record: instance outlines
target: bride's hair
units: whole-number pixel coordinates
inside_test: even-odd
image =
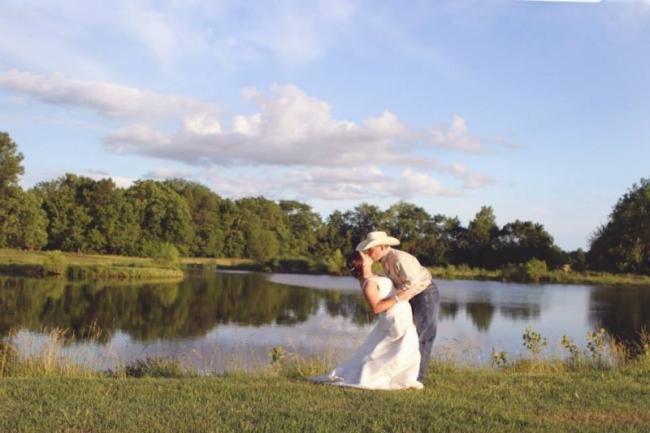
[[[347,268],[355,278],[360,279],[363,275],[363,259],[362,254],[358,251],[354,251],[348,255],[347,260]]]

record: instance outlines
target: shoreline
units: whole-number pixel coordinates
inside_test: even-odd
[[[338,276],[343,274],[326,269],[323,264],[306,258],[276,259],[268,263],[258,263],[250,259],[234,258],[214,258],[182,257],[177,264],[158,264],[152,258],[91,254],[51,252],[35,252],[7,249],[0,249],[0,275],[22,277],[50,278],[54,276],[47,262],[49,255],[55,253],[64,258],[64,269],[58,275],[69,280],[122,280],[181,279],[185,276],[182,268],[187,267],[211,268],[269,273],[281,273]],[[525,272],[524,265],[508,269],[491,270],[450,265],[446,267],[427,266],[435,279],[511,282],[530,284],[578,284],[613,287],[650,287],[650,276],[630,274],[614,274],[591,271],[581,272],[557,270],[541,272],[535,275],[530,275]]]

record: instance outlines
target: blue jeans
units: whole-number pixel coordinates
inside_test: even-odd
[[[421,358],[418,379],[419,381],[423,380],[426,375],[430,361],[432,349],[437,330],[437,321],[439,309],[439,292],[437,286],[432,282],[425,290],[411,299],[410,302],[412,308],[414,321],[419,338],[419,346]]]

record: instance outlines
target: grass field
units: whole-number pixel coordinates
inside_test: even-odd
[[[177,360],[165,359],[143,359],[108,373],[77,365],[62,357],[62,333],[52,334],[54,345],[25,359],[9,343],[0,343],[0,432],[380,432],[608,432],[650,432],[650,338],[646,333],[634,357],[612,341],[586,349],[575,347],[574,356],[563,360],[541,360],[535,356],[534,344],[529,342],[532,357],[504,363],[497,367],[460,367],[448,362],[434,360],[424,381],[425,390],[371,391],[312,384],[306,380],[307,376],[327,372],[331,367],[323,360],[293,356],[282,351],[270,353],[270,366],[250,373],[236,372],[207,376],[182,368]],[[609,362],[602,356],[610,352]]]
[[[39,277],[51,274],[53,267],[64,276],[71,280],[98,279],[134,280],[139,279],[179,279],[183,277],[183,272],[178,269],[158,264],[151,258],[90,254],[70,253],[58,253],[35,251],[27,251],[8,249],[0,249],[0,274]],[[58,262],[53,264],[53,256]]]
[[[220,377],[171,379],[167,378],[125,379],[91,378],[5,378],[0,381],[0,432],[254,432],[483,432],[650,432],[650,377],[646,374],[627,374],[615,371],[553,374],[508,373],[489,371],[451,372],[429,374],[424,390],[390,391],[369,391],[310,384],[304,380],[268,375],[235,375]]]
[[[539,276],[537,283],[556,284],[579,284],[609,286],[639,286],[650,287],[650,276],[645,275],[625,274],[613,274],[602,272],[583,272],[555,270],[545,272]],[[500,270],[489,270],[464,266],[448,266],[446,267],[428,267],[434,278],[447,279],[482,280],[505,281],[512,280]],[[528,283],[534,282],[524,278],[519,282]]]

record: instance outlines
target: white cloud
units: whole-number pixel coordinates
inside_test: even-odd
[[[463,194],[461,190],[445,188],[438,181],[427,174],[406,169],[400,174],[395,175],[384,173],[378,166],[366,165],[354,169],[331,167],[314,168],[309,170],[291,169],[287,171],[277,170],[268,171],[261,175],[252,175],[244,176],[226,174],[223,170],[209,169],[205,175],[213,189],[226,196],[238,197],[262,195],[266,197],[279,199],[291,196],[297,199],[309,201],[313,199],[328,200],[366,200],[370,198],[396,198],[402,200],[419,197],[443,196],[454,196]]]
[[[96,170],[92,169],[87,171],[84,175],[94,180],[110,179],[114,182],[117,187],[122,188],[127,188],[131,186],[137,179],[129,177],[111,175],[107,172],[103,170]]]
[[[144,174],[143,177],[149,179],[157,179],[162,180],[166,179],[181,178],[185,179],[194,177],[193,173],[187,170],[181,170],[171,169],[164,167],[157,167]]]
[[[428,131],[430,143],[436,146],[473,153],[479,152],[483,150],[480,141],[476,138],[470,135],[465,119],[455,114],[449,126],[439,126]]]
[[[488,175],[474,172],[470,170],[464,165],[459,163],[454,164],[448,165],[438,164],[437,169],[441,172],[450,174],[463,181],[463,185],[465,188],[472,189],[480,188],[495,182],[494,178]]]
[[[479,140],[471,137],[463,118],[455,116],[450,126],[422,131],[412,130],[400,121],[395,114],[387,110],[377,117],[369,117],[360,123],[332,118],[330,104],[305,94],[297,85],[274,85],[269,96],[250,88],[242,92],[245,99],[256,105],[259,111],[251,115],[233,115],[230,128],[224,130],[215,118],[199,114],[186,118],[180,130],[173,133],[163,133],[150,126],[141,125],[124,127],[106,136],[105,145],[109,150],[176,160],[191,164],[218,164],[227,165],[235,163],[292,166],[352,166],[370,161],[376,164],[407,165],[430,168],[439,166],[431,156],[417,155],[414,150],[426,150],[433,146],[471,152],[479,151],[481,147]]]
[[[88,108],[108,117],[119,117],[140,118],[149,120],[165,118],[184,113],[216,118],[218,109],[216,105],[177,95],[169,94],[163,94],[107,82],[69,79],[57,74],[45,76],[14,70],[0,72],[0,86],[28,95],[44,102]]]
[[[254,88],[245,88],[241,96],[256,107],[256,112],[247,115],[235,114],[222,126],[215,105],[183,96],[157,93],[111,83],[68,79],[60,75],[44,76],[15,71],[0,73],[0,85],[45,102],[68,105],[94,110],[105,116],[127,122],[105,136],[104,145],[107,150],[119,154],[136,154],[208,168],[215,166],[225,168],[264,167],[264,175],[241,178],[227,177],[220,173],[218,191],[230,190],[233,196],[266,193],[273,197],[273,191],[294,191],[298,196],[331,199],[361,199],[367,196],[407,198],[420,195],[458,195],[462,190],[446,187],[430,175],[434,172],[460,180],[463,189],[484,187],[494,181],[490,176],[472,171],[460,163],[446,164],[433,157],[436,147],[473,153],[482,152],[481,141],[471,135],[465,119],[456,114],[450,124],[419,130],[411,128],[389,110],[357,122],[334,118],[327,102],[308,95],[295,85],[274,85],[269,93],[263,93]],[[173,119],[178,122],[178,129],[171,133],[160,126]],[[170,173],[148,172],[147,177],[166,178]],[[270,169],[277,173],[271,177]]]

